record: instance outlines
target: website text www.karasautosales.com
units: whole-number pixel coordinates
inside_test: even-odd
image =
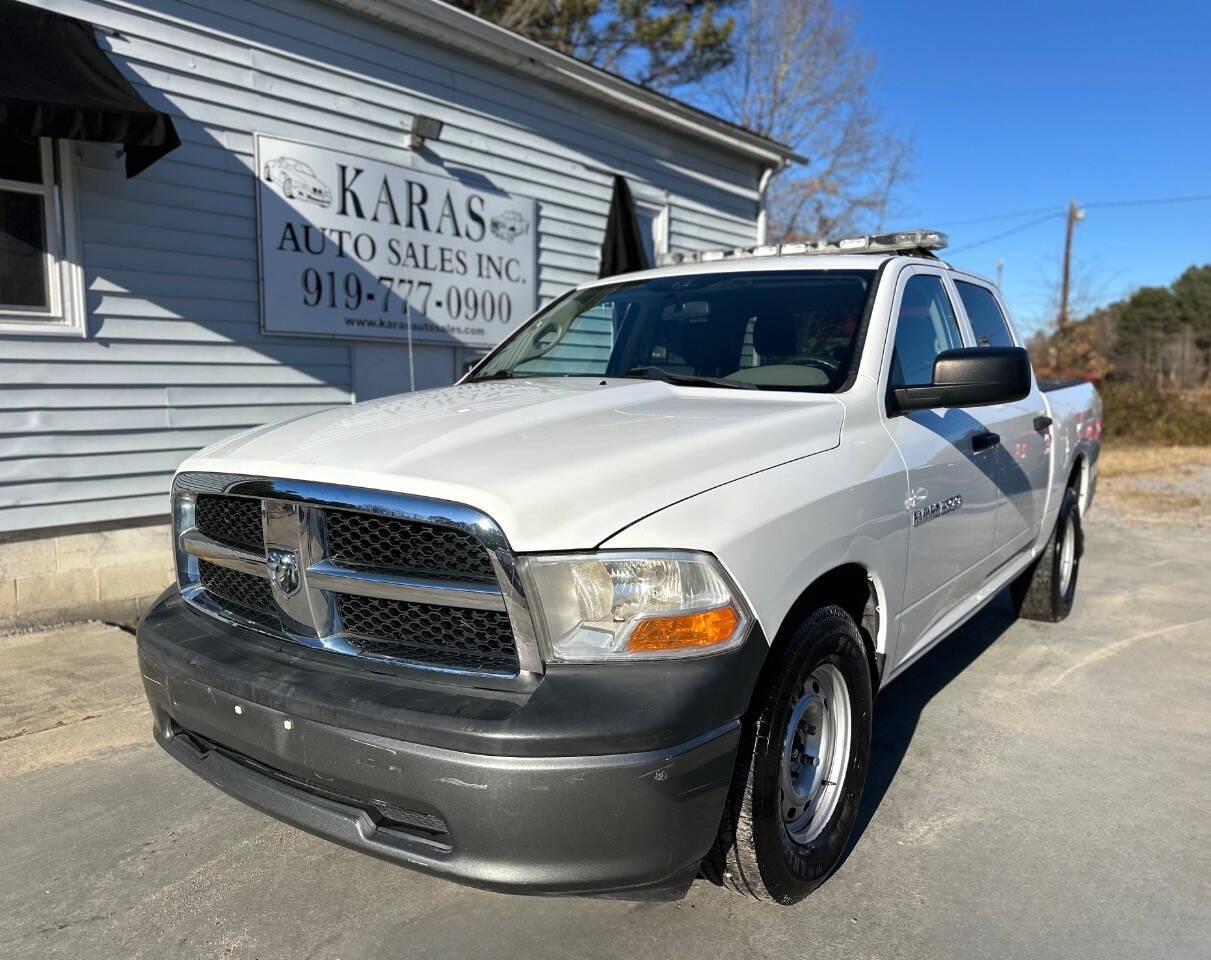
[[[444,326],[425,321],[417,321],[412,324],[412,333],[435,333],[459,336],[485,336],[485,330],[481,327],[466,326],[453,324]],[[408,321],[404,319],[395,319],[383,317],[345,317],[344,321],[348,327],[352,327],[397,330],[408,330]]]

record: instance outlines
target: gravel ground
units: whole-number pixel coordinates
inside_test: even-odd
[[[1100,465],[1097,515],[1100,522],[1135,525],[1142,524],[1174,530],[1211,530],[1211,448],[1124,448],[1104,451]]]
[[[378,862],[274,822],[207,786],[153,746],[129,633],[89,624],[0,639],[0,958],[194,958],[551,957],[841,957],[1206,958],[1211,952],[1211,826],[1206,810],[1211,778],[1211,611],[1204,586],[1211,546],[1201,533],[1120,522],[1100,502],[1089,528],[1076,609],[1062,625],[1015,622],[1004,596],[906,672],[877,700],[872,768],[852,849],[837,873],[813,896],[792,910],[755,906],[700,881],[679,904],[520,898],[475,891]]]

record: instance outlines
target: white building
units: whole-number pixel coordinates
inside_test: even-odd
[[[626,177],[650,251],[750,245],[761,239],[763,183],[794,156],[785,147],[552,51],[435,0],[49,0],[38,5],[93,25],[96,41],[150,106],[169,115],[183,144],[129,180],[119,145],[68,139],[5,147],[0,199],[43,211],[43,249],[0,242],[0,281],[44,294],[0,308],[0,623],[82,615],[125,619],[168,582],[167,491],[173,469],[191,450],[249,426],[389,393],[451,383],[484,348],[570,285],[596,276],[614,175]]]

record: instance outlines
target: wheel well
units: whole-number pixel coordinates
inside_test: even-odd
[[[877,690],[882,675],[884,658],[876,649],[881,614],[876,587],[867,569],[858,563],[849,563],[835,568],[820,576],[803,591],[791,607],[778,630],[771,651],[773,655],[789,641],[795,630],[812,611],[822,606],[833,604],[841,606],[855,621],[863,638],[871,673],[873,687]]]
[[[1083,454],[1078,454],[1075,460],[1067,481],[1067,487],[1073,490],[1076,495],[1079,511],[1084,505],[1085,459]]]

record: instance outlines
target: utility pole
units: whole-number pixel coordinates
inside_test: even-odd
[[[996,259],[997,283],[997,287],[1002,288],[1002,280],[1004,261],[1000,258]]]
[[[1057,325],[1060,330],[1066,327],[1068,320],[1068,304],[1070,285],[1070,271],[1071,251],[1074,228],[1076,222],[1084,218],[1084,210],[1077,207],[1076,200],[1070,200],[1067,217],[1066,234],[1062,272],[1062,283],[1060,305]]]

